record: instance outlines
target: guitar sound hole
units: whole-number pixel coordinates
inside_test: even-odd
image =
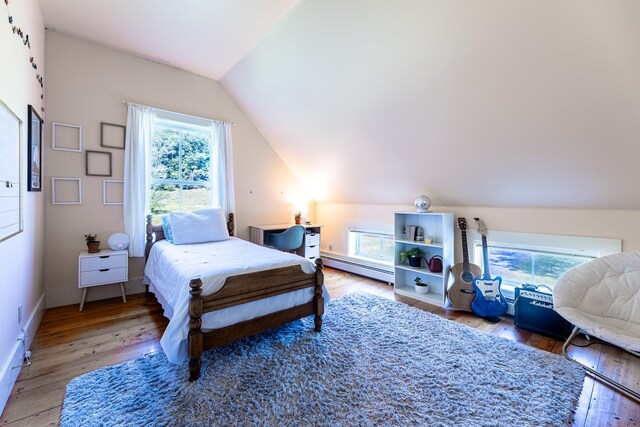
[[[466,282],[469,283],[471,283],[473,280],[473,275],[469,272],[465,272],[461,275],[461,279]]]

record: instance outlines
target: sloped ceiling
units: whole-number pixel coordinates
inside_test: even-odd
[[[299,0],[192,0],[186,1],[158,0],[39,0],[46,26],[50,29],[150,59],[217,80],[262,40],[269,31],[295,7]]]
[[[480,0],[348,0],[305,0],[262,43],[225,75],[221,81],[316,200],[349,203],[410,203],[418,193],[426,193],[439,205],[640,209],[640,2],[633,0]]]

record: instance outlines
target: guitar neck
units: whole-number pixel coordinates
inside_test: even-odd
[[[468,250],[467,237],[466,230],[461,230],[462,249],[463,257],[463,268],[465,272],[470,270],[469,269],[469,257]]]
[[[489,254],[487,240],[485,235],[482,235],[482,241],[483,257],[484,271],[483,278],[488,280],[491,279],[490,269],[489,262]]]

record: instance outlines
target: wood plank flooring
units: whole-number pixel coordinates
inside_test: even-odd
[[[32,366],[23,368],[0,420],[0,426],[58,426],[66,384],[75,377],[101,367],[115,364],[147,354],[161,351],[159,340],[168,322],[162,315],[162,309],[153,296],[138,295],[130,295],[125,306],[119,298],[87,303],[83,312],[78,312],[78,305],[47,309],[32,347]],[[507,318],[498,323],[488,323],[468,313],[447,310],[407,298],[395,296],[390,285],[333,269],[325,268],[325,282],[333,299],[351,292],[362,291],[397,300],[485,332],[501,336],[544,350],[560,354],[562,343],[553,339],[515,328],[512,321]],[[616,393],[587,376],[574,420],[573,426],[640,426],[640,405]],[[586,348],[574,348],[570,351],[576,357],[636,389],[640,389],[640,360],[612,347],[593,345]]]

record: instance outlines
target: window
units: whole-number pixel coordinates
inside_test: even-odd
[[[489,264],[491,276],[501,276],[503,280],[502,289],[506,298],[511,299],[515,297],[515,287],[524,283],[547,286],[552,289],[557,279],[565,272],[574,267],[601,256],[621,251],[621,240],[548,235],[537,235],[520,233],[490,232],[488,238]],[[475,263],[479,265],[484,269],[481,238],[473,239],[474,244],[473,248]]]
[[[206,127],[159,118],[156,118],[151,149],[151,183],[150,206],[152,215],[157,219],[159,215],[174,211],[189,211],[211,207],[213,203],[211,164],[211,130]]]
[[[394,244],[393,235],[376,232],[371,232],[356,230],[349,230],[349,256],[388,264],[392,264],[394,255]]]

